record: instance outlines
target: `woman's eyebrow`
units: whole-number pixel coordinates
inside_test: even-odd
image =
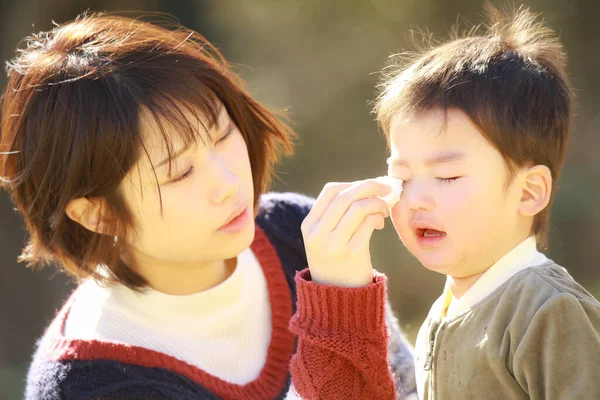
[[[174,154],[173,153],[172,157],[168,157],[157,164],[156,164],[154,168],[157,169],[162,167],[166,165],[169,161],[170,160],[174,160],[176,159],[189,150],[188,146],[185,147],[179,150]]]

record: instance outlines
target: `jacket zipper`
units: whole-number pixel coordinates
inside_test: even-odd
[[[440,325],[441,325],[439,321],[435,321],[432,325],[429,336],[429,347],[424,366],[425,371],[431,371],[432,367],[434,355],[435,343],[436,338]]]
[[[429,337],[429,346],[424,368],[427,371],[429,371],[429,395],[428,399],[436,399],[437,397],[434,389],[436,384],[435,379],[436,381],[434,366],[435,356],[434,358],[435,347],[435,343],[443,328],[443,325],[441,321],[435,321],[432,326]]]

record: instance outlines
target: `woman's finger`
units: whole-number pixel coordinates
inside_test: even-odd
[[[379,198],[374,197],[355,201],[349,208],[333,231],[332,235],[337,243],[349,243],[351,239],[362,224],[365,219],[372,215],[380,215],[382,219],[389,215],[389,211],[385,202]]]
[[[312,226],[320,220],[332,201],[338,194],[340,192],[350,187],[353,183],[342,183],[332,182],[327,184],[326,184],[317,198],[311,210],[302,223],[303,229],[306,227]]]
[[[371,214],[365,218],[348,243],[349,249],[354,250],[364,249],[369,247],[370,240],[375,229],[376,230],[383,229],[385,223],[385,219],[383,214]]]
[[[381,196],[385,196],[391,192],[390,186],[372,179],[360,181],[355,182],[350,186],[338,192],[336,197],[332,200],[318,223],[320,229],[326,232],[334,230],[337,226],[352,204],[359,200]]]

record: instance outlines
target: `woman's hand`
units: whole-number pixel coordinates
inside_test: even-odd
[[[369,246],[370,239],[375,229],[379,230],[384,227],[384,219],[389,216],[388,204],[380,198],[391,193],[392,187],[379,179],[369,179],[361,181],[346,183],[328,183],[321,192],[310,212],[302,223],[302,230],[312,280],[317,283],[348,287],[358,287],[370,284],[373,279],[373,274]]]

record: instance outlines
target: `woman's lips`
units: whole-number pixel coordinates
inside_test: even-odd
[[[235,233],[241,231],[246,225],[249,221],[250,217],[247,204],[242,204],[235,209],[230,216],[227,221],[222,227],[217,230],[220,232],[231,233]]]

